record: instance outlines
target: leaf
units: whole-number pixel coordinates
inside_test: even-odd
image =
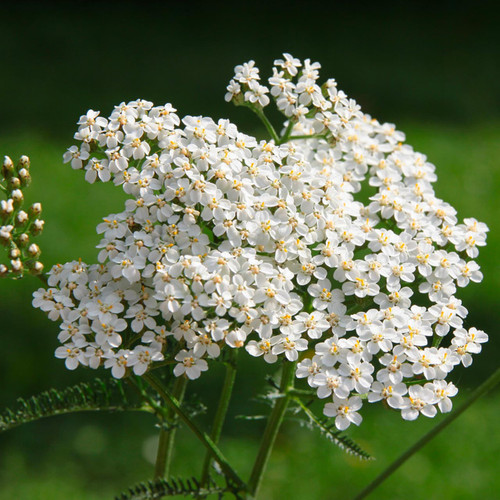
[[[231,488],[218,486],[211,478],[207,486],[201,486],[200,482],[195,478],[181,479],[173,479],[167,480],[162,478],[153,481],[143,482],[136,484],[115,498],[115,500],[140,500],[159,499],[168,496],[176,496],[178,495],[198,497],[204,497],[211,494],[218,494],[222,497],[223,493],[231,491]]]
[[[123,382],[113,379],[105,380],[98,379],[89,383],[82,383],[62,389],[51,389],[25,399],[19,397],[16,407],[3,410],[0,414],[0,432],[6,431],[22,424],[49,417],[64,414],[88,411],[108,411],[147,410],[146,406],[127,395]]]
[[[322,434],[341,449],[346,452],[354,455],[360,459],[365,460],[371,460],[375,458],[362,449],[360,445],[359,445],[350,438],[342,434],[335,426],[330,419],[317,417],[299,398],[293,398],[308,418],[306,425],[310,428],[317,427]]]

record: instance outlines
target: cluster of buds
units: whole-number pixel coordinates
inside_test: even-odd
[[[43,264],[38,260],[41,252],[39,246],[31,241],[32,237],[41,233],[45,222],[39,218],[42,208],[40,203],[33,203],[27,211],[23,210],[24,200],[23,190],[31,183],[31,176],[29,171],[30,161],[27,156],[21,156],[16,166],[10,157],[6,156],[1,168],[0,185],[0,191],[6,198],[0,200],[0,245],[6,249],[7,253],[6,262],[0,262],[0,277],[8,277],[19,278],[28,272],[35,275],[40,274],[43,270]]]

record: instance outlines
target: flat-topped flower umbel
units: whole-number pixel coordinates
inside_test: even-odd
[[[457,288],[483,279],[475,260],[486,239],[487,226],[470,218],[460,223],[452,206],[436,197],[431,184],[436,180],[435,167],[405,142],[403,133],[364,114],[354,100],[348,98],[332,79],[318,83],[320,65],[286,55],[275,63],[268,87],[262,85],[253,60],[238,67],[227,89],[226,100],[251,108],[263,121],[272,138],[260,141],[241,132],[227,120],[188,116],[180,120],[171,104],[156,106],[144,99],[120,104],[107,119],[92,110],[79,119],[78,146],[71,147],[63,158],[76,169],[85,169],[87,182],[112,181],[129,195],[123,211],[107,216],[97,229],[102,236],[97,264],[89,265],[76,261],[53,267],[48,278],[49,292],[41,288],[35,295],[34,305],[48,311],[51,319],[61,321],[61,346],[55,352],[71,370],[82,364],[94,369],[104,365],[118,378],[172,363],[174,375],[197,379],[225,349],[243,349],[268,363],[299,361],[296,376],[305,380],[326,403],[325,414],[334,418],[339,430],[361,422],[361,403],[384,400],[406,419],[448,411],[457,388],[444,380],[457,364],[469,365],[488,337],[483,332],[463,328],[467,310],[455,296]],[[286,118],[279,136],[263,112],[273,99]]]

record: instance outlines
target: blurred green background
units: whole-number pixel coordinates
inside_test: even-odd
[[[235,65],[254,58],[266,78],[273,60],[285,52],[322,62],[322,78],[335,77],[340,87],[379,120],[393,122],[408,135],[406,140],[438,167],[437,194],[457,208],[460,218],[473,216],[490,226],[488,244],[479,257],[485,281],[461,291],[460,296],[470,312],[467,324],[486,330],[491,340],[469,370],[456,370],[453,379],[462,390],[456,404],[497,367],[500,353],[498,291],[500,287],[499,254],[500,124],[500,39],[494,2],[330,3],[327,8],[305,3],[212,5],[207,3],[106,3],[73,2],[71,9],[61,4],[24,3],[0,12],[0,153],[16,157],[26,153],[31,157],[34,182],[29,192],[30,201],[42,201],[47,228],[39,240],[46,266],[80,257],[89,262],[95,262],[96,225],[103,216],[121,209],[124,194],[110,185],[87,185],[81,174],[62,164],[62,154],[71,144],[77,118],[91,107],[108,115],[115,104],[137,98],[173,103],[181,116],[189,114],[231,118],[244,131],[263,136],[256,119],[244,110],[227,105],[222,97]],[[87,415],[56,418],[28,425],[0,436],[0,499],[109,499],[127,486],[151,476],[155,432],[153,419],[145,415]],[[262,499],[315,499],[350,498],[437,421],[403,422],[397,414],[371,407],[364,412],[365,423],[351,435],[378,459],[372,462],[360,462],[292,422],[285,425],[265,478]],[[479,402],[382,486],[372,498],[411,499],[500,498],[498,419],[500,400],[498,390]],[[16,282],[0,282],[0,333],[3,339],[0,406],[12,405],[16,397],[84,380],[93,375],[84,371],[70,372],[53,355],[58,327],[31,306],[31,294],[39,282],[31,278]],[[248,470],[262,430],[261,424],[234,419],[237,414],[262,412],[262,407],[254,401],[265,375],[263,365],[245,363],[237,380],[235,397],[222,447],[244,475]],[[184,430],[180,435],[174,474],[196,474],[202,456],[200,448]],[[207,403],[216,393],[221,373],[203,378],[195,384],[196,391]]]

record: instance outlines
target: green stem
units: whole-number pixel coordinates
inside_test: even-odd
[[[159,441],[156,460],[154,478],[156,479],[164,477],[168,479],[170,471],[170,466],[172,458],[173,448],[177,428],[176,426],[177,420],[176,415],[173,409],[169,408],[166,417],[168,429],[162,427],[159,436]],[[186,377],[178,377],[175,381],[172,394],[179,402],[182,403],[188,380]]]
[[[291,118],[289,118],[289,123],[282,137],[279,139],[278,144],[282,144],[287,142],[288,141],[294,126],[297,122]]]
[[[291,396],[289,392],[293,387],[296,366],[295,362],[284,361],[280,387],[280,391],[284,396],[276,400],[274,406],[268,419],[267,424],[248,484],[249,493],[254,497],[257,495],[267,463],[271,454],[277,435],[285,414]]]
[[[255,106],[250,106],[250,109],[255,112],[260,119],[262,121],[271,137],[275,142],[277,144],[279,144],[279,138],[273,126],[266,116],[265,115],[262,109]]]
[[[286,141],[282,142],[287,142],[295,140],[312,139],[326,139],[328,135],[322,134],[307,134],[303,135],[297,135],[288,137]]]
[[[246,490],[246,486],[219,449],[207,434],[200,429],[183,410],[176,398],[174,398],[157,378],[149,372],[142,376],[158,393],[167,404],[191,430],[202,443],[211,453],[228,479],[232,480],[240,490]]]
[[[227,364],[226,362],[226,370],[224,382],[218,405],[214,419],[210,436],[213,442],[217,445],[221,434],[233,388],[236,376],[236,357],[239,351],[232,349],[231,352],[231,358]],[[212,455],[208,449],[207,451],[203,466],[201,480],[201,485],[204,486],[208,485],[210,466],[212,461]]]
[[[316,395],[316,391],[305,389],[298,389],[294,388],[289,390],[289,394],[294,398],[314,398]]]
[[[443,338],[444,337],[439,336],[436,334],[434,334],[434,336],[432,344],[433,347],[439,347],[440,344]]]
[[[371,483],[356,496],[354,500],[361,500],[365,498],[379,486],[384,481],[394,473],[399,467],[456,419],[478,399],[496,386],[500,381],[500,368],[498,368],[489,378],[478,387],[462,405],[462,406],[450,414],[393,462]]]
[[[299,397],[294,396],[294,400],[311,420],[316,423],[318,420],[315,415],[302,401]]]
[[[131,347],[137,340],[141,339],[144,334],[142,332],[131,337],[124,345],[125,348],[127,349]]]
[[[170,365],[178,362],[173,358],[171,359],[166,359],[162,361],[156,362],[151,366],[150,371],[153,370],[155,370],[164,366]]]

